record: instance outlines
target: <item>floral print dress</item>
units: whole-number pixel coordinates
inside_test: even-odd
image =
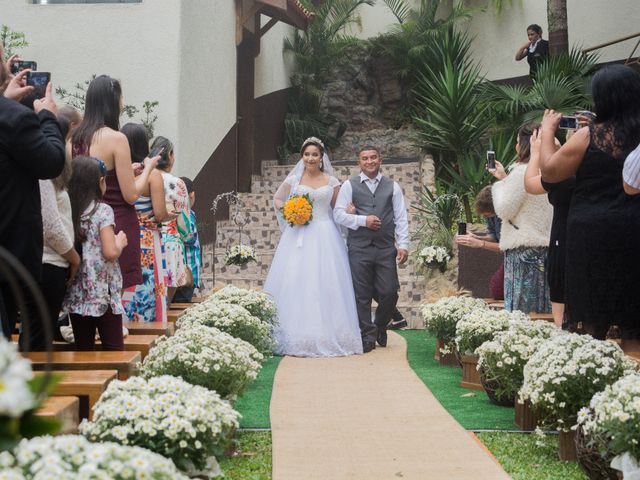
[[[123,309],[121,300],[122,278],[120,267],[117,260],[108,261],[103,257],[100,231],[105,227],[115,225],[114,213],[110,206],[102,202],[98,203],[92,202],[82,215],[80,228],[82,233],[86,238],[82,244],[82,258],[79,270],[71,285],[67,290],[62,307],[65,312],[84,316],[99,317],[105,314],[109,306],[114,314],[123,314]]]
[[[166,272],[165,286],[170,287],[179,287],[187,284],[187,270],[184,245],[182,239],[189,236],[190,229],[188,225],[189,213],[189,200],[187,188],[181,179],[166,172],[162,172],[167,210],[178,216],[162,224],[162,240],[165,248]],[[187,222],[186,226],[184,220],[186,216]]]

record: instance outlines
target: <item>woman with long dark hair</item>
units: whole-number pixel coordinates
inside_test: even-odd
[[[119,258],[123,279],[123,288],[126,289],[142,283],[140,259],[139,224],[134,205],[139,196],[148,184],[149,175],[155,166],[157,159],[144,159],[144,169],[138,177],[134,177],[129,145],[126,136],[119,131],[119,119],[123,106],[122,90],[119,81],[106,75],[101,75],[92,80],[86,92],[84,118],[73,134],[66,150],[73,158],[79,155],[93,156],[102,160],[107,168],[106,182],[107,188],[104,197],[104,202],[112,207],[115,217],[116,231],[124,230],[130,242]]]
[[[628,197],[623,190],[622,173],[625,158],[640,142],[640,74],[629,67],[618,65],[605,66],[595,74],[592,81],[592,92],[596,121],[579,130],[556,152],[554,146],[554,138],[562,115],[551,110],[546,111],[542,125],[541,173],[543,181],[559,182],[575,175],[576,181],[567,220],[566,281],[566,310],[570,327],[576,327],[582,322],[583,331],[601,339],[605,337],[610,326],[618,324],[624,342],[637,348],[640,337],[640,274],[640,251],[637,246],[640,235],[640,197]]]
[[[135,204],[140,226],[140,237],[142,274],[143,282],[135,287],[131,297],[124,299],[125,311],[126,316],[131,320],[148,322],[157,321],[167,321],[167,295],[165,283],[166,262],[160,227],[160,223],[170,218],[166,205],[162,172],[156,168],[149,174],[149,181],[146,187]],[[146,127],[140,124],[128,123],[122,127],[122,132],[127,136],[131,152],[131,158],[133,162],[141,163],[149,154],[149,145]]]

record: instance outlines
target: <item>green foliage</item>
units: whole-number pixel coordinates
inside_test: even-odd
[[[441,246],[446,248],[449,253],[453,254],[453,245],[454,229],[460,217],[461,203],[458,195],[445,192],[442,185],[437,183],[435,193],[424,185],[418,196],[418,202],[411,206],[417,211],[417,222],[419,226],[413,237],[418,241],[418,247],[414,250],[418,251],[425,246]]]
[[[83,82],[78,82],[74,85],[73,89],[69,90],[62,86],[57,86],[55,92],[62,101],[84,113],[86,92],[91,81],[96,78],[96,74],[92,74],[91,77]],[[131,119],[142,111],[142,114],[138,120],[147,128],[150,137],[154,137],[155,127],[155,123],[159,117],[155,113],[156,108],[160,105],[158,101],[150,101],[146,100],[143,104],[141,108],[131,105],[124,105],[122,114]]]
[[[223,457],[219,460],[220,466],[226,480],[271,480],[272,458],[272,447],[271,432],[242,432],[238,434],[234,441],[236,449],[232,457]]]
[[[15,31],[8,26],[4,24],[0,28],[0,42],[3,45],[5,61],[17,52],[16,51],[29,45],[29,44],[24,33]]]
[[[356,38],[345,33],[350,26],[360,26],[360,18],[356,11],[363,5],[372,5],[374,0],[327,0],[317,5],[306,5],[314,14],[314,19],[305,31],[296,30],[291,38],[284,39],[284,51],[292,56],[295,66],[291,79],[292,87],[288,101],[288,112],[285,119],[285,142],[279,149],[279,156],[284,159],[293,152],[297,152],[304,139],[311,135],[320,136],[329,148],[339,145],[339,138],[345,133],[346,125],[330,114],[322,113],[320,108],[324,87],[328,80],[332,67],[346,56],[349,48],[360,43]]]

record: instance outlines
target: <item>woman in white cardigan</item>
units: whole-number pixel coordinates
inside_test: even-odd
[[[496,169],[490,172],[500,180],[492,186],[492,196],[496,213],[502,221],[500,248],[505,254],[504,302],[506,311],[519,310],[526,313],[535,312],[550,312],[551,308],[545,268],[553,213],[553,209],[545,197],[528,194],[525,190],[524,181],[526,169],[530,154],[530,139],[534,130],[539,126],[535,124],[528,124],[519,129],[516,150],[519,160],[507,175],[502,165],[496,161]]]

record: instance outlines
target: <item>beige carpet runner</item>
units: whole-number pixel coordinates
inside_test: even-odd
[[[411,369],[406,359],[406,344],[403,338],[390,332],[388,346],[360,356],[316,359],[286,357],[280,364],[276,374],[270,409],[273,441],[273,480],[350,480],[405,479],[428,480],[487,479],[496,480],[510,478],[499,465],[442,407]]]

